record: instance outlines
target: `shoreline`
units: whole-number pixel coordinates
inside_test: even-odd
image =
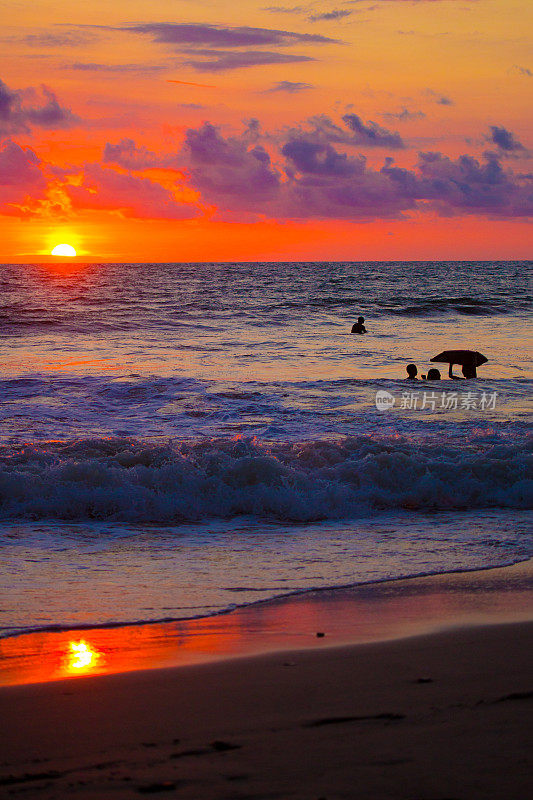
[[[228,660],[269,653],[396,640],[447,629],[533,620],[533,559],[502,567],[490,567],[371,582],[357,585],[315,589],[258,601],[223,613],[193,619],[61,629],[16,634],[0,639],[0,685],[31,684],[92,675],[113,674]],[[80,657],[80,642],[84,649]]]
[[[389,641],[270,654],[166,669],[0,688],[0,714],[7,732],[0,774],[0,791],[43,800],[64,797],[129,800],[144,794],[211,800],[286,798],[354,798],[362,800],[417,800],[436,799],[502,800],[528,796],[531,787],[528,735],[532,694],[530,658],[533,630],[532,622],[469,627]]]
[[[368,581],[298,589],[270,597],[233,605],[214,611],[190,617],[168,617],[112,622],[90,623],[75,625],[50,624],[42,627],[14,628],[4,628],[9,632],[0,634],[0,642],[15,637],[53,633],[86,632],[109,629],[128,628],[199,621],[240,612],[253,607],[287,601],[306,595],[318,595],[322,593],[339,593],[353,591],[382,584],[394,584],[398,582],[415,581],[420,579],[467,574],[506,569],[531,562],[533,575],[533,556],[528,556],[518,560],[496,565],[447,570],[442,572],[423,572],[407,576],[379,578]]]

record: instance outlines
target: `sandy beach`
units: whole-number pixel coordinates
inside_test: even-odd
[[[177,667],[2,687],[0,691],[0,714],[4,731],[0,775],[0,796],[40,798],[133,798],[143,794],[190,798],[329,798],[404,798],[408,800],[507,800],[527,797],[530,766],[531,651],[533,628],[531,621],[500,624],[475,624],[385,641],[328,646],[319,638],[314,648],[286,650]],[[481,584],[494,571],[476,574]],[[486,605],[486,594],[480,593],[479,606]]]

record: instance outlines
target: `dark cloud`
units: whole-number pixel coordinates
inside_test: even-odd
[[[336,124],[328,116],[323,114],[314,116],[307,121],[307,125],[289,129],[286,133],[290,139],[302,138],[310,142],[345,144],[360,147],[382,147],[392,149],[400,149],[405,146],[400,135],[395,132],[391,132],[372,121],[365,123],[355,114],[350,113],[343,116],[342,121],[345,127]]]
[[[258,136],[258,122],[252,119],[241,136],[224,138],[218,129],[207,121],[198,129],[189,129],[186,133],[185,142],[181,153],[191,177],[192,184],[202,192],[202,196],[209,202],[219,205],[224,209],[248,211],[252,208],[255,212],[277,197],[280,187],[280,173],[272,166],[270,156],[263,146],[254,142]]]
[[[304,34],[287,31],[243,26],[231,27],[209,24],[192,24],[148,23],[141,25],[136,25],[119,29],[149,35],[157,42],[182,46],[203,46],[219,48],[227,48],[273,46],[290,46],[300,44],[324,44],[338,41],[318,34]]]
[[[505,172],[496,154],[486,153],[482,161],[463,154],[454,160],[440,153],[430,152],[419,154],[418,169],[421,177],[420,184],[423,199],[431,199],[439,208],[452,213],[480,213],[495,216],[519,217],[533,215],[533,185],[510,172]]]
[[[500,150],[508,152],[525,151],[526,149],[514,136],[514,134],[506,129],[502,126],[490,126],[490,134],[487,141],[489,141],[497,146]]]
[[[322,144],[301,138],[287,142],[280,151],[287,159],[290,165],[288,172],[289,176],[293,177],[298,173],[317,175],[325,175],[330,177],[343,176],[350,176],[359,171],[364,160],[361,156],[356,159],[350,158],[345,154],[340,154],[329,144]]]
[[[345,114],[342,119],[353,133],[354,143],[362,145],[374,147],[403,148],[404,144],[401,137],[398,133],[393,133],[371,121],[366,124],[362,122],[361,118],[354,114]]]
[[[273,86],[262,93],[275,93],[279,92],[294,93],[298,93],[315,87],[311,84],[300,82],[294,82],[285,80],[277,83]]]
[[[353,11],[346,9],[335,9],[331,11],[314,14],[309,16],[308,19],[313,22],[322,21],[329,21],[341,19],[351,15]]]
[[[426,89],[424,94],[428,97],[434,102],[440,105],[450,106],[454,105],[454,101],[447,96],[435,91],[431,89]],[[429,0],[425,0],[426,2]]]
[[[198,71],[211,72],[220,72],[237,69],[275,64],[283,64],[314,61],[312,57],[307,56],[256,50],[250,51],[231,51],[199,50],[194,52],[194,58],[186,59],[182,64]]]
[[[287,158],[286,171],[289,182],[283,185],[284,193],[280,204],[283,215],[295,218],[307,218],[311,217],[349,219],[361,219],[397,217],[407,210],[415,207],[415,198],[407,194],[387,175],[367,167],[366,159],[362,156],[352,157],[339,153],[329,144],[318,144],[300,139],[289,142],[282,147],[282,154]]]
[[[400,111],[396,112],[385,112],[380,115],[385,119],[395,120],[402,121],[410,121],[418,119],[422,119],[426,117],[425,113],[421,111],[412,111],[404,107]]]
[[[480,214],[495,217],[519,217],[533,214],[533,184],[529,178],[506,171],[496,155],[487,153],[479,160],[465,155],[453,160],[440,153],[421,153],[414,168],[397,167],[390,157],[381,168],[370,168],[364,155],[351,156],[341,151],[323,136],[317,136],[315,127],[305,133],[303,128],[287,132],[279,148],[279,154],[269,155],[261,145],[251,145],[245,135],[226,138],[211,123],[205,123],[198,129],[189,129],[184,150],[192,184],[210,202],[218,206],[222,213],[249,211],[279,218],[303,219],[308,218],[369,219],[398,217],[416,209],[432,209],[441,215]]]
[[[56,128],[67,128],[79,122],[78,118],[68,109],[61,106],[52,90],[43,84],[39,89],[30,88],[22,90],[11,90],[0,79],[0,135],[8,135],[20,133],[29,133],[33,127]]]

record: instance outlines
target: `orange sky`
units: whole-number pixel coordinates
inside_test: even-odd
[[[530,0],[378,0],[277,5],[193,0],[95,0],[89,5],[60,0],[5,1],[0,64],[0,261],[42,261],[60,241],[74,245],[81,260],[156,261],[524,258],[530,256],[533,181],[530,103],[533,74],[529,36],[533,20]]]

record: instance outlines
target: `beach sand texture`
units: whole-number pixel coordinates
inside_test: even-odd
[[[0,716],[4,730],[0,774],[0,796],[42,798],[133,798],[148,794],[180,798],[235,800],[278,798],[342,798],[422,800],[517,800],[530,796],[532,623],[518,623],[460,629],[395,641],[274,654],[183,667],[4,688],[0,690]]]

